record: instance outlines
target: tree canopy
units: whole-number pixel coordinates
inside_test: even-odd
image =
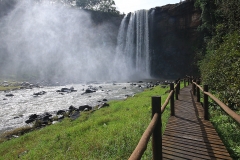
[[[92,10],[106,12],[114,12],[118,13],[120,12],[116,10],[115,4],[114,0],[76,0],[76,6],[77,6],[83,9],[87,9]]]
[[[48,0],[51,2],[57,2],[62,3],[66,5],[76,6],[82,9],[92,10],[96,11],[107,12],[111,12],[119,14],[120,12],[116,10],[115,3],[115,1],[113,0]],[[34,0],[37,1],[43,1],[41,0]]]

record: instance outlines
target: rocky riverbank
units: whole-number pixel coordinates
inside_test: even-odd
[[[6,102],[2,105],[6,108],[10,107],[11,104],[15,105],[20,102],[15,100],[19,99],[21,102],[20,96],[28,98],[24,100],[25,106],[18,109],[18,113],[14,113],[14,111],[4,110],[10,114],[0,114],[0,120],[2,123],[1,127],[2,131],[17,128],[23,126],[33,126],[39,128],[49,125],[57,123],[61,121],[67,117],[73,120],[79,117],[84,112],[93,112],[102,108],[109,106],[108,101],[115,99],[123,99],[132,96],[136,93],[141,91],[145,88],[149,88],[160,85],[163,87],[170,82],[167,81],[163,82],[158,81],[154,82],[149,81],[147,82],[140,81],[135,83],[128,83],[120,84],[122,83],[101,84],[77,85],[76,88],[70,87],[63,87],[60,89],[56,89],[59,87],[47,88],[37,88],[14,91],[11,93],[16,95],[12,97],[6,97],[9,99],[5,100],[1,99],[2,96],[0,94],[0,102]],[[24,91],[27,92],[27,95],[23,95]],[[20,110],[23,109],[25,114],[21,114],[24,112]],[[13,122],[11,123],[8,126],[8,122]],[[30,103],[31,100],[35,102]],[[11,103],[11,101],[15,101],[15,102]],[[50,104],[49,101],[53,101]],[[68,103],[70,105],[66,107]],[[41,105],[46,107],[40,107]],[[21,131],[19,134],[22,135]],[[31,96],[28,95],[31,93]],[[76,100],[79,99],[80,101]]]

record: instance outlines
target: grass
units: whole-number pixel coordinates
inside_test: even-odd
[[[95,111],[86,112],[80,116],[81,117],[74,121],[66,118],[63,122],[30,132],[18,138],[0,143],[0,160],[8,160],[20,158],[21,159],[69,159],[74,160],[89,159],[93,160],[98,159],[118,160],[123,159],[128,159],[138,143],[140,138],[150,122],[151,112],[151,96],[161,95],[163,104],[167,95],[165,92],[170,88],[165,88],[155,87],[155,88],[138,94],[123,101],[114,101],[110,103],[110,107],[105,108]],[[233,159],[240,159],[240,126],[224,113],[219,107],[211,106],[210,109],[210,119]],[[148,147],[141,160],[148,159],[152,159],[151,143],[150,141]],[[167,107],[162,117],[164,131],[169,115],[169,107]],[[14,132],[19,132],[20,128]],[[183,82],[180,87],[183,88]]]
[[[209,110],[210,120],[217,132],[219,136],[223,142],[229,153],[232,159],[233,158],[235,160],[240,160],[240,125],[236,122],[221,109],[214,101],[209,98]],[[201,94],[201,100],[199,101],[203,102],[203,94]],[[240,115],[240,111],[239,109],[236,113]]]
[[[0,91],[6,91],[10,90],[19,89],[21,87],[17,86],[7,86],[9,87],[0,86]]]
[[[162,96],[162,105],[163,104],[168,94],[164,94],[170,88],[162,88],[158,86],[153,89],[147,90],[134,96],[122,101],[117,101],[109,102],[110,106],[96,111],[88,112],[81,114],[80,118],[73,121],[66,119],[60,123],[27,133],[24,135],[14,139],[0,143],[0,160],[8,160],[20,158],[23,159],[69,159],[74,160],[89,159],[93,160],[97,159],[120,160],[129,158],[136,146],[143,133],[147,127],[151,119],[151,96]],[[142,158],[143,159],[152,159],[151,143],[149,143],[148,147]],[[166,123],[169,117],[169,107],[167,107],[162,117],[163,125],[163,130],[165,129]]]
[[[214,105],[213,107],[213,104],[210,108],[210,120],[213,124],[215,128],[223,142],[227,149],[233,159],[240,160],[240,125],[236,122],[229,116],[218,106]],[[240,110],[236,113],[240,114]]]
[[[1,85],[4,81],[2,80],[0,80],[0,91],[6,91],[10,90],[19,89],[20,87],[21,86],[17,85],[17,82],[13,81],[9,81],[8,84],[10,85],[6,86]]]

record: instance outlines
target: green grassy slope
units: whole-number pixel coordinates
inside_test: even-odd
[[[162,88],[158,86],[153,89],[145,91],[127,99],[122,101],[118,101],[110,102],[110,106],[93,112],[87,112],[83,114],[77,119],[73,121],[66,119],[63,122],[53,125],[31,132],[12,140],[0,143],[0,159],[8,160],[9,159],[16,159],[19,157],[22,159],[69,159],[74,160],[87,159],[92,160],[96,159],[120,160],[129,158],[136,146],[143,133],[147,127],[151,119],[151,96],[162,96],[162,105],[168,95],[164,93],[170,88]],[[148,148],[142,159],[152,159],[151,150],[151,143],[149,143]],[[165,127],[169,114],[169,108],[168,106],[162,118],[163,120],[163,126]]]

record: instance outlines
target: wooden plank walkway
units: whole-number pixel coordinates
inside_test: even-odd
[[[203,109],[201,103],[196,102],[196,98],[194,98],[191,92],[191,85],[180,90],[179,99],[175,101],[175,116],[170,117],[165,130],[162,141],[163,149],[163,159],[171,159],[178,160],[185,159],[183,160],[190,159],[231,159],[229,154],[210,121],[204,120],[204,116]]]

